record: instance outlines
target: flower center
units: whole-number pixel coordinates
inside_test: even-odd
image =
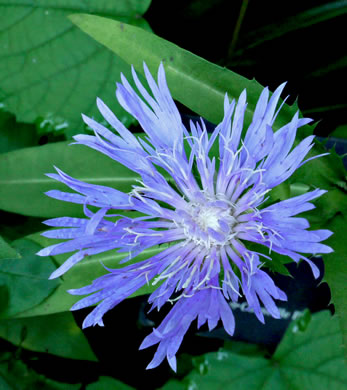
[[[219,219],[223,218],[223,214],[228,214],[224,211],[217,207],[202,207],[196,206],[195,209],[194,218],[199,227],[204,231],[207,231],[209,227],[210,228],[216,230],[220,230]]]
[[[236,218],[232,214],[232,208],[227,202],[220,200],[212,200],[214,201],[198,202],[191,202],[186,210],[182,211],[183,210],[178,211],[178,215],[181,217],[180,224],[184,228],[187,238],[195,242],[208,248],[217,245],[224,245],[228,243],[228,241],[236,235],[233,229],[237,222]]]

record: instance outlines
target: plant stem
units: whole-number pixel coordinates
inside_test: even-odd
[[[229,64],[230,62],[232,57],[238,40],[239,34],[244,17],[248,6],[249,0],[242,0],[242,2],[239,14],[233,33],[231,42],[228,50],[227,61]]]

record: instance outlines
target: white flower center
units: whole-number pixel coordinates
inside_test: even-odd
[[[218,200],[207,201],[203,203],[198,203],[192,202],[186,210],[178,212],[181,217],[180,224],[184,228],[187,238],[195,242],[208,248],[215,245],[224,245],[228,243],[228,241],[236,235],[233,229],[237,222],[236,218],[232,214],[232,209],[226,202]]]
[[[224,217],[226,217],[231,214],[227,212],[223,211],[219,208],[215,207],[196,207],[195,211],[196,211],[194,220],[203,231],[207,231],[209,227],[217,231],[220,230],[219,220]]]
[[[205,231],[206,231],[208,227],[215,229],[219,227],[218,220],[218,216],[216,208],[211,207],[209,208],[202,208],[197,216],[196,221],[199,226]]]

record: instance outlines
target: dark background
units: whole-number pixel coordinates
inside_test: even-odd
[[[345,116],[347,105],[346,81],[345,75],[347,64],[345,29],[347,18],[346,14],[338,14],[342,7],[347,5],[346,1],[330,1],[314,0],[300,1],[296,0],[285,2],[274,0],[257,1],[203,0],[176,0],[175,2],[154,0],[145,16],[156,34],[210,61],[226,67],[250,79],[254,78],[264,86],[269,86],[272,91],[283,81],[289,81],[284,92],[291,96],[291,102],[298,97],[298,105],[305,115],[322,121],[317,127],[318,134],[327,135],[340,124],[346,122]],[[236,22],[239,18],[242,2],[245,8],[244,17],[236,41],[232,44]]]

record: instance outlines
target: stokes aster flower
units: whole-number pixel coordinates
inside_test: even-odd
[[[75,179],[57,169],[57,174],[48,175],[79,193],[67,193],[53,190],[46,193],[51,197],[65,201],[83,204],[86,218],[55,218],[44,222],[49,226],[66,228],[45,232],[44,236],[69,240],[44,249],[38,253],[43,256],[77,251],[52,274],[51,278],[59,277],[86,256],[116,249],[124,254],[124,263],[151,247],[163,244],[161,252],[147,259],[116,269],[107,269],[108,273],[94,280],[92,284],[69,292],[78,295],[92,294],[75,303],[72,310],[98,304],[84,321],[83,326],[103,325],[102,316],[145,284],[158,285],[147,301],[159,310],[168,300],[174,305],[159,327],[146,337],[140,349],[160,343],[149,368],[157,367],[166,356],[170,365],[176,371],[176,353],[191,323],[196,319],[198,327],[207,322],[211,331],[221,319],[226,332],[233,336],[235,323],[228,301],[237,301],[243,295],[259,320],[264,322],[260,301],[274,318],[281,318],[274,300],[286,300],[286,294],[277,287],[269,275],[262,270],[261,256],[271,261],[267,255],[250,250],[250,243],[264,245],[270,257],[272,251],[289,257],[296,262],[303,260],[309,263],[316,279],[320,271],[303,253],[329,253],[332,248],[320,243],[332,234],[327,230],[308,231],[309,225],[306,219],[294,216],[315,207],[309,202],[326,192],[318,189],[262,208],[271,189],[283,182],[308,159],[303,161],[312,146],[313,136],[307,137],[292,149],[297,129],[311,121],[296,114],[291,121],[274,133],[271,127],[278,113],[276,109],[284,84],[278,87],[271,97],[266,87],[261,93],[250,125],[241,141],[246,104],[246,91],[242,92],[237,103],[225,96],[223,121],[208,136],[204,122],[190,123],[190,130],[185,128],[166,84],[164,69],[160,64],[157,84],[144,64],[145,75],[153,96],[148,93],[133,70],[134,81],[144,100],[141,99],[122,75],[122,84],[117,85],[116,96],[121,106],[138,120],[147,137],[142,139],[132,135],[101,100],[97,99],[98,108],[105,119],[116,131],[116,135],[97,122],[83,115],[83,120],[94,130],[95,135],[79,135],[75,137],[76,143],[86,145],[103,153],[139,174],[141,178],[128,195],[110,187],[89,184]],[[130,210],[142,213],[140,217],[129,218],[113,210]],[[217,158],[210,155],[212,146],[217,146],[220,150]],[[100,209],[94,213],[88,209],[87,205],[96,206]],[[115,215],[119,217],[115,223],[108,218]],[[163,169],[170,177],[169,183],[163,174]]]

